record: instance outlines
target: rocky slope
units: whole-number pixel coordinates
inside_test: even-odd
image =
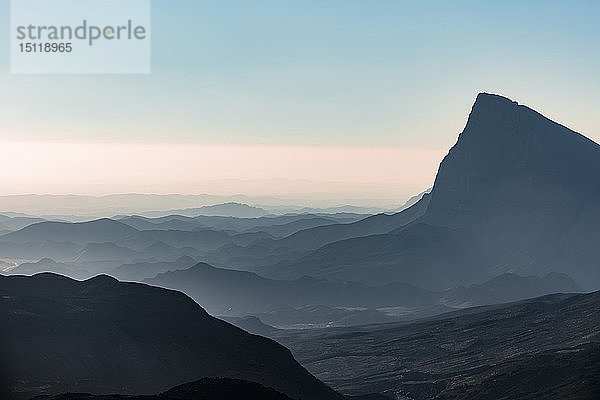
[[[574,294],[551,295],[509,304],[472,308],[407,324],[386,324],[328,330],[280,331],[276,333],[277,340],[291,348],[296,357],[313,373],[343,393],[354,394],[373,392],[382,392],[394,398],[422,400],[431,399],[580,399],[594,399],[600,392],[600,292],[588,294]]]

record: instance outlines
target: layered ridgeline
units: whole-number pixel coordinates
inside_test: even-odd
[[[343,326],[414,319],[470,306],[502,303],[558,292],[567,293],[583,290],[565,274],[551,273],[544,277],[530,276],[526,277],[513,274],[503,274],[483,283],[438,292],[426,290],[410,284],[395,282],[375,287],[356,282],[336,282],[307,276],[291,281],[269,279],[250,272],[217,268],[205,263],[199,263],[190,268],[162,273],[144,281],[153,285],[181,291],[193,298],[212,315],[223,317],[242,317],[248,315],[258,316],[262,322],[282,328],[325,326]],[[251,328],[250,331],[269,336],[268,330]],[[246,325],[238,324],[237,320],[227,319],[236,325],[248,330]]]
[[[590,289],[600,287],[600,248],[597,244],[600,236],[600,145],[546,118],[533,110],[503,97],[489,94],[479,94],[465,128],[458,140],[441,163],[432,192],[411,208],[396,215],[395,220],[407,216],[406,225],[382,234],[348,239],[329,244],[298,260],[266,268],[262,272],[271,276],[289,278],[304,275],[376,283],[402,281],[433,289],[438,289],[485,280],[506,272],[543,275],[552,272],[566,273]]]
[[[40,274],[32,277],[18,276],[0,276],[0,377],[9,393],[1,398],[30,398],[34,395],[73,392],[142,394],[158,393],[180,384],[196,381],[203,377],[227,377],[257,382],[294,398],[311,399],[338,399],[338,395],[311,375],[296,362],[289,351],[272,340],[252,335],[209,315],[196,303],[182,293],[135,283],[123,283],[107,276],[99,276],[83,282],[52,274]]]

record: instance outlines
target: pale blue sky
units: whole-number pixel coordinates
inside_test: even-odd
[[[51,75],[29,76],[8,74],[9,0],[0,0],[0,138],[5,141],[124,142],[184,142],[253,145],[382,146],[402,148],[448,149],[462,128],[477,92],[488,91],[503,94],[529,106],[599,142],[600,138],[600,1],[453,1],[345,0],[251,1],[153,0],[152,75]]]
[[[499,2],[463,1],[359,1],[353,0],[251,1],[154,0],[153,5],[153,73],[148,76],[21,76],[8,74],[8,29],[3,29],[0,44],[0,120],[2,135],[33,139],[78,140],[170,141],[175,140],[227,143],[287,143],[345,145],[445,146],[451,143],[463,124],[476,92],[484,90],[501,93],[534,107],[598,140],[599,136],[600,72],[600,1],[503,1]],[[9,1],[2,0],[0,25],[8,26]]]

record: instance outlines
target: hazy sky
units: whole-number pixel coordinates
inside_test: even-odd
[[[600,1],[442,1],[357,0],[247,1],[155,0],[152,4],[152,75],[9,75],[9,29],[0,30],[0,144],[2,150],[0,194],[32,192],[56,193],[167,192],[203,192],[213,187],[206,182],[235,179],[261,181],[277,178],[337,183],[358,194],[376,187],[373,196],[399,196],[431,186],[437,164],[461,131],[477,91],[502,93],[599,142],[600,138],[600,50]],[[9,26],[9,0],[0,0],[0,26]],[[223,192],[237,193],[242,188],[232,184],[220,187]],[[264,185],[265,194],[280,192],[285,187]],[[310,191],[305,186],[290,184],[289,190]]]

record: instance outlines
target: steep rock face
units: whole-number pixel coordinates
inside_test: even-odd
[[[296,362],[288,350],[271,340],[249,334],[225,322],[212,317],[193,301],[182,293],[135,283],[123,283],[105,275],[82,281],[77,281],[58,275],[46,273],[28,277],[20,276],[0,277],[0,371],[12,395],[23,393],[33,395],[42,393],[77,392],[143,394],[163,391],[173,386],[205,377],[217,376],[242,379],[257,382],[285,393],[293,398],[314,399],[335,399],[339,396],[311,375]]]
[[[503,97],[483,93],[478,96],[466,126],[455,145],[441,163],[431,196],[431,201],[423,220],[431,224],[471,230],[482,247],[482,254],[489,272],[514,272],[541,273],[555,271],[566,272],[582,283],[590,278],[600,284],[600,272],[597,266],[600,259],[597,243],[600,238],[600,145],[544,117],[535,111]]]
[[[481,216],[494,211],[509,215],[512,207],[518,207],[520,214],[534,209],[544,212],[559,211],[558,219],[572,221],[588,202],[600,196],[600,145],[544,117],[535,111],[500,96],[480,93],[474,105],[467,124],[456,143],[440,165],[426,219],[456,227],[476,223]]]
[[[543,276],[552,272],[566,273],[586,289],[600,289],[600,145],[544,117],[535,111],[503,97],[482,93],[477,98],[464,131],[441,164],[426,208],[416,219],[408,220],[406,225],[384,235],[354,238],[329,244],[300,259],[272,268],[272,276],[291,277],[306,274],[325,278],[358,280],[378,284],[394,281],[403,281],[431,289],[441,289],[455,285],[480,282],[505,273]],[[414,206],[398,214],[396,218],[412,211]],[[420,237],[418,241],[406,241],[411,237]],[[442,228],[447,229],[444,235],[439,235]]]

